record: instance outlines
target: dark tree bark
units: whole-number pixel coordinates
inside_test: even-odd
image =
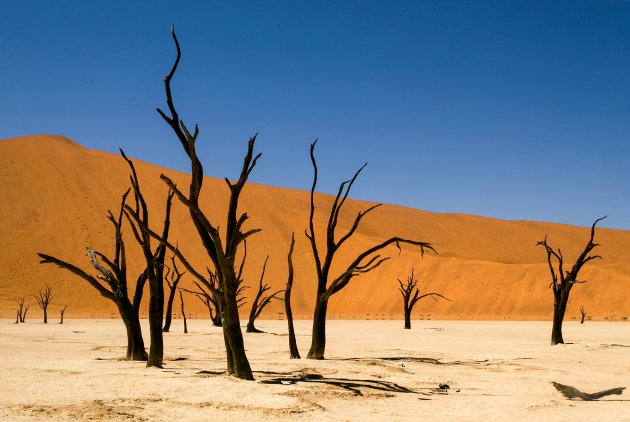
[[[114,227],[115,241],[115,250],[113,260],[103,254],[88,247],[87,255],[92,266],[99,274],[95,277],[74,265],[49,255],[37,253],[41,259],[40,263],[49,264],[54,264],[78,276],[83,279],[98,291],[100,295],[111,301],[116,305],[127,332],[127,349],[126,360],[146,361],[148,356],[145,349],[139,317],[139,310],[147,277],[146,269],[139,275],[136,280],[134,297],[130,299],[128,291],[126,256],[126,249],[122,234],[123,208],[130,190],[122,195],[120,210],[117,217],[108,211],[108,218]],[[104,265],[99,262],[99,258],[103,261]]]
[[[281,290],[277,291],[274,293],[267,296],[263,296],[271,287],[267,284],[263,284],[267,262],[269,257],[268,255],[264,262],[259,282],[258,290],[251,307],[246,332],[251,333],[260,333],[261,331],[255,327],[255,321],[267,305],[283,291]]]
[[[64,322],[64,315],[68,305],[66,304],[60,311],[60,320],[59,324],[63,324]]]
[[[581,317],[580,324],[583,324],[585,320],[586,314],[585,310],[583,306],[580,307],[580,311]]]
[[[221,237],[219,229],[207,217],[199,207],[199,197],[203,183],[203,167],[196,153],[195,145],[199,132],[197,125],[192,135],[177,112],[172,99],[171,82],[181,58],[181,50],[173,28],[170,29],[177,51],[177,56],[169,74],[164,79],[166,100],[170,116],[166,115],[161,109],[157,109],[158,113],[171,128],[177,137],[190,160],[192,176],[188,194],[184,194],[168,177],[161,175],[162,179],[175,193],[180,201],[188,208],[190,216],[209,258],[213,265],[217,276],[219,288],[215,288],[206,277],[194,270],[178,249],[155,233],[151,234],[166,244],[176,255],[189,272],[219,301],[225,342],[228,372],[238,378],[253,380],[253,375],[245,351],[238,310],[237,295],[240,281],[235,268],[235,258],[239,247],[246,238],[260,230],[254,229],[244,231],[243,227],[248,217],[246,213],[238,215],[237,211],[240,195],[260,155],[254,156],[255,136],[250,139],[239,177],[235,183],[225,178],[230,193],[225,230],[225,238]]]
[[[294,269],[292,259],[292,255],[294,250],[295,240],[294,233],[292,233],[292,237],[287,260],[288,260],[288,275],[284,298],[285,304],[285,311],[287,318],[289,339],[290,359],[299,359],[301,358],[297,344],[295,334],[291,304],[291,294],[294,277]]]
[[[165,279],[170,289],[167,304],[165,315],[165,319],[164,323],[163,332],[169,332],[172,316],[172,308],[176,290],[178,285],[181,278],[185,273],[179,271],[176,265],[175,257],[173,256],[171,257],[172,265],[172,270],[167,270],[170,272],[165,275]]]
[[[136,208],[124,204],[124,212],[129,222],[137,242],[142,250],[146,265],[146,271],[150,294],[149,301],[149,321],[151,342],[147,362],[147,367],[163,368],[163,333],[162,329],[164,306],[164,263],[166,255],[166,246],[158,241],[154,251],[151,242],[152,238],[150,233],[149,214],[148,208],[141,191],[135,167],[121,149],[121,154],[128,164],[131,171],[130,180],[134,194]],[[172,199],[174,195],[173,191],[169,190],[166,201],[165,217],[160,238],[167,242],[169,236]]]
[[[449,301],[449,299],[440,294],[432,292],[420,295],[419,290],[417,287],[418,281],[414,277],[414,269],[412,269],[404,284],[400,279],[397,279],[399,286],[399,290],[403,298],[404,312],[404,329],[411,329],[411,314],[416,303],[420,300],[426,297],[431,297],[437,301],[436,297],[440,297]]]
[[[178,289],[180,300],[180,305],[181,313],[183,318],[184,326],[184,333],[188,334],[187,323],[187,319],[184,306],[184,303],[182,291],[181,289]]]
[[[47,315],[47,311],[48,307],[54,296],[52,293],[52,289],[46,284],[46,288],[42,291],[39,291],[37,295],[34,296],[37,302],[39,307],[43,310],[43,321],[46,325],[48,322]]]
[[[549,286],[553,289],[554,299],[554,307],[553,322],[551,340],[551,345],[563,344],[562,326],[571,290],[575,284],[587,282],[585,280],[581,281],[577,279],[579,272],[585,263],[594,259],[602,259],[601,255],[589,255],[594,248],[601,245],[594,243],[595,229],[597,223],[607,216],[598,219],[592,224],[590,238],[583,250],[576,260],[570,271],[564,271],[564,258],[560,249],[555,250],[548,244],[546,235],[544,240],[537,242],[536,246],[543,246],[547,253],[547,259],[552,281]],[[553,267],[554,258],[557,263],[557,270]]]
[[[366,164],[357,171],[352,178],[341,183],[331,209],[326,230],[325,253],[321,254],[317,246],[314,224],[315,205],[314,200],[315,192],[318,176],[318,171],[314,154],[315,142],[310,145],[310,156],[314,171],[314,177],[311,189],[309,226],[306,235],[309,240],[314,259],[317,279],[317,289],[313,321],[312,338],[311,347],[306,358],[313,359],[324,359],[326,337],[325,330],[327,307],[330,297],[343,289],[356,276],[373,270],[390,258],[381,256],[378,252],[390,245],[396,245],[401,250],[401,244],[407,244],[419,247],[422,255],[426,248],[435,252],[433,247],[428,243],[396,237],[392,237],[358,254],[342,273],[335,277],[330,276],[330,272],[335,255],[341,246],[354,235],[364,216],[382,204],[376,204],[358,213],[351,228],[342,237],[337,240],[335,234],[340,212],[346,200],[354,182]]]

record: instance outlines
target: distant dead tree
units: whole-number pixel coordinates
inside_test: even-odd
[[[186,272],[180,272],[176,265],[175,256],[172,256],[171,259],[172,264],[172,268],[167,267],[167,273],[164,277],[170,290],[169,293],[165,314],[163,332],[169,332],[172,316],[172,308],[176,290],[178,285],[181,278]]]
[[[66,304],[60,311],[60,320],[59,324],[63,324],[64,322],[64,315],[68,305]]]
[[[180,305],[181,313],[183,318],[184,326],[184,333],[188,333],[187,324],[187,319],[184,306],[184,301],[182,291],[182,289],[178,289],[180,300]]]
[[[122,230],[124,207],[130,188],[122,196],[119,212],[116,217],[109,210],[107,217],[113,226],[115,243],[113,258],[108,257],[102,253],[95,250],[91,247],[87,247],[87,256],[93,268],[97,271],[98,275],[94,277],[75,265],[49,255],[37,253],[41,259],[40,263],[47,264],[54,264],[82,278],[98,291],[100,295],[114,303],[117,307],[126,329],[127,337],[127,343],[126,360],[146,361],[148,356],[145,350],[139,316],[139,310],[147,277],[146,268],[137,276],[133,298],[129,298],[126,249]]]
[[[397,279],[399,286],[399,290],[403,298],[404,312],[404,329],[411,329],[411,314],[414,307],[418,301],[426,297],[432,297],[435,301],[437,296],[449,301],[451,300],[438,293],[433,292],[420,295],[419,289],[417,288],[418,280],[415,279],[414,274],[414,268],[412,268],[410,274],[404,283],[399,279]]]
[[[192,294],[200,300],[208,310],[210,319],[214,327],[222,327],[221,316],[218,301],[214,298],[212,294],[207,292],[200,284],[193,280],[193,282],[196,286],[198,290],[196,291],[181,288],[185,291]],[[216,279],[213,274],[210,278],[210,282],[216,283]]]
[[[192,135],[178,114],[173,103],[171,88],[171,81],[177,69],[181,56],[181,50],[173,27],[171,27],[171,34],[177,50],[177,56],[169,74],[164,79],[167,105],[170,115],[166,115],[161,109],[157,109],[158,113],[172,129],[190,160],[192,177],[187,195],[180,190],[170,178],[161,174],[162,180],[173,190],[180,201],[188,208],[190,216],[206,252],[215,269],[218,281],[218,288],[212,285],[209,279],[193,268],[179,250],[153,231],[152,236],[164,242],[196,280],[205,287],[219,303],[222,317],[228,373],[242,379],[253,380],[253,375],[246,354],[240,324],[237,299],[239,283],[235,267],[235,258],[239,247],[245,239],[261,229],[244,230],[244,225],[248,217],[246,213],[237,214],[240,195],[260,155],[253,156],[256,136],[250,138],[240,174],[236,182],[225,179],[230,192],[227,214],[227,223],[223,231],[226,237],[222,238],[220,230],[204,213],[199,206],[199,197],[203,182],[203,167],[197,155],[195,145],[199,132],[197,125]]]
[[[45,324],[48,323],[47,315],[47,311],[48,307],[54,296],[52,293],[52,289],[45,283],[45,289],[39,291],[37,295],[34,295],[38,305],[43,311],[44,317],[43,321]]]
[[[358,254],[342,273],[334,277],[330,275],[333,260],[340,247],[355,234],[363,217],[382,204],[374,205],[365,210],[358,213],[351,228],[337,240],[335,234],[341,209],[346,200],[354,182],[367,163],[356,172],[352,178],[341,183],[331,208],[326,229],[325,253],[320,253],[317,245],[314,224],[315,205],[314,198],[318,175],[318,171],[314,151],[317,140],[310,145],[310,156],[314,172],[314,177],[311,189],[309,226],[306,235],[310,242],[315,265],[317,280],[317,292],[314,311],[312,337],[312,342],[307,358],[312,359],[324,359],[326,340],[325,332],[327,308],[330,297],[343,289],[355,276],[372,271],[389,258],[381,256],[378,252],[390,245],[396,245],[400,252],[401,244],[407,244],[419,247],[422,255],[426,249],[435,251],[433,247],[428,243],[396,237],[392,237]]]
[[[553,290],[554,298],[554,311],[551,341],[552,345],[564,343],[562,332],[562,326],[570,292],[574,285],[578,283],[585,283],[587,280],[578,280],[578,274],[584,264],[594,259],[602,259],[601,255],[589,255],[594,248],[601,245],[594,243],[595,229],[597,223],[607,216],[598,219],[592,224],[590,238],[583,250],[575,262],[570,271],[564,271],[564,258],[560,249],[554,250],[548,243],[546,235],[543,241],[538,241],[536,246],[543,246],[547,253],[547,259],[552,281],[550,286]],[[554,267],[553,263],[554,259],[557,263],[557,271]]]
[[[287,260],[288,260],[288,273],[287,282],[285,290],[284,300],[288,326],[289,339],[290,359],[301,359],[297,345],[293,321],[293,316],[291,306],[291,294],[294,276],[294,269],[292,259],[292,255],[294,250],[295,238],[294,233],[292,233],[292,237]]]
[[[580,307],[580,311],[581,317],[580,324],[583,324],[585,320],[586,316],[586,313],[584,308],[582,304]]]
[[[17,310],[16,323],[24,323],[25,321],[26,315],[30,307],[30,305],[26,305],[25,302],[25,297],[21,297],[17,299],[18,308]]]
[[[265,296],[263,295],[272,288],[267,283],[263,284],[267,264],[269,257],[268,255],[264,262],[259,282],[258,290],[251,307],[246,332],[251,333],[260,333],[261,331],[255,327],[255,321],[267,305],[283,291],[279,290],[272,294]]]

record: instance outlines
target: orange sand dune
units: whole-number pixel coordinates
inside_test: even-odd
[[[331,318],[401,318],[401,302],[396,279],[405,277],[414,266],[423,291],[437,291],[449,297],[453,302],[425,300],[418,305],[414,313],[419,318],[478,319],[547,319],[551,317],[552,299],[544,251],[533,246],[548,233],[553,244],[561,247],[568,262],[575,257],[587,240],[588,228],[539,222],[507,221],[467,215],[434,213],[385,204],[366,218],[356,237],[341,250],[338,264],[347,264],[356,252],[393,235],[431,242],[440,253],[421,256],[413,248],[405,247],[399,256],[395,246],[388,251],[394,257],[375,271],[354,280],[350,286],[332,299],[329,311]],[[128,188],[128,169],[121,157],[85,148],[64,137],[43,135],[0,140],[0,173],[1,177],[0,232],[4,247],[0,256],[0,317],[14,317],[16,297],[26,296],[31,304],[30,318],[39,318],[40,313],[32,296],[48,282],[56,294],[50,310],[55,319],[61,306],[69,303],[67,315],[105,317],[117,315],[115,308],[84,281],[52,266],[38,264],[37,252],[45,252],[90,269],[84,249],[89,245],[109,254],[113,247],[111,227],[105,217],[108,208],[116,213],[122,193]],[[312,259],[303,233],[308,222],[309,192],[249,184],[244,191],[240,209],[250,214],[249,227],[261,227],[263,231],[249,239],[246,284],[256,285],[265,255],[270,254],[266,280],[275,288],[282,289],[286,280],[286,256],[292,232],[296,232],[295,281],[292,301],[296,318],[307,318],[311,316],[315,286]],[[630,312],[630,231],[600,229],[596,239],[603,246],[597,250],[605,259],[587,264],[582,276],[590,282],[575,287],[569,304],[568,318],[577,318],[581,304],[594,319],[624,319]],[[150,206],[152,224],[161,225],[166,187],[159,179],[160,172],[169,175],[181,186],[188,186],[189,175],[136,160],[142,189]],[[172,238],[201,270],[208,263],[184,207],[175,200]],[[227,189],[223,180],[206,178],[202,194],[202,207],[223,227]],[[349,229],[357,212],[369,206],[367,202],[349,201],[340,218],[339,230]],[[139,253],[127,226],[130,278],[134,280],[140,268]],[[318,194],[317,228],[322,235],[331,196]],[[207,317],[205,309],[195,298],[187,296],[187,313],[200,318]],[[284,309],[283,302],[274,302],[265,311],[266,318],[279,318]],[[183,285],[191,287],[190,278],[185,275]],[[246,294],[254,295],[254,286]],[[250,307],[245,305],[243,318]]]

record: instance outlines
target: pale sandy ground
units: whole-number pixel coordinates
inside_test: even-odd
[[[63,325],[32,322],[18,326],[0,319],[0,419],[5,421],[50,420],[301,420],[630,420],[630,394],[611,396],[595,402],[570,401],[562,397],[549,383],[554,380],[590,392],[620,386],[630,386],[630,324],[605,322],[566,323],[565,339],[573,343],[554,347],[548,344],[550,322],[511,322],[413,321],[412,331],[402,330],[402,321],[329,321],[327,361],[293,360],[288,359],[285,321],[264,320],[257,325],[269,333],[244,335],[256,382],[243,381],[225,376],[221,331],[202,320],[190,320],[190,334],[183,334],[180,320],[174,321],[174,332],[166,334],[166,369],[145,369],[144,364],[119,360],[124,355],[124,328],[119,320],[69,320]],[[308,347],[310,321],[297,321],[298,343],[304,356]],[[435,390],[441,382],[451,386],[447,394]],[[324,376],[306,380],[307,374]]]

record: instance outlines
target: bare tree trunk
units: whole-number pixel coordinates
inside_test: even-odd
[[[134,361],[146,361],[148,358],[144,344],[139,316],[136,312],[129,310],[122,310],[121,308],[120,314],[126,328],[127,340],[127,346],[126,359]]]
[[[172,288],[169,293],[164,320],[164,326],[162,330],[164,332],[169,332],[172,318],[172,310],[175,294],[175,288]]]
[[[404,312],[404,329],[411,329],[411,309],[407,307],[405,307]]]
[[[294,269],[292,259],[292,255],[294,250],[295,240],[294,233],[292,233],[292,238],[288,255],[288,275],[284,298],[285,304],[285,312],[287,317],[289,338],[290,358],[293,359],[299,359],[301,358],[297,344],[296,339],[293,321],[293,318],[291,306],[291,294],[294,277]]]
[[[18,310],[16,315],[16,319],[15,324],[18,324],[20,321],[20,311]]]
[[[551,345],[564,344],[562,332],[562,326],[567,305],[569,295],[562,292],[558,292],[554,298],[554,310],[552,331],[551,340]]]
[[[326,344],[326,317],[328,300],[318,296],[314,312],[311,347],[307,356],[308,359],[324,359],[325,348]]]
[[[63,324],[64,320],[64,315],[68,305],[66,304],[60,311],[60,323],[58,324]]]
[[[184,325],[184,333],[188,333],[187,325],[187,321],[184,305],[183,295],[181,290],[177,290],[179,291],[180,301],[181,314],[182,314]]]
[[[150,336],[151,340],[149,354],[147,361],[147,367],[155,366],[155,367],[163,368],[163,337],[162,333],[163,311],[164,296],[163,291],[163,285],[160,279],[160,282],[154,282],[150,289],[149,312]],[[152,283],[151,279],[148,283]]]
[[[253,380],[251,368],[245,353],[244,343],[242,333],[240,327],[240,323],[236,299],[235,297],[231,300],[227,300],[224,307],[223,312],[225,316],[223,329],[227,340],[226,349],[229,349],[228,358],[231,354],[233,372],[231,374],[243,379]]]

